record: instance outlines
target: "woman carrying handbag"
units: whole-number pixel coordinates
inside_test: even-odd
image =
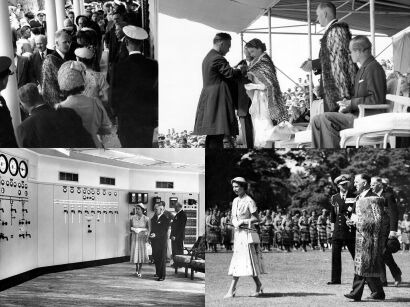
[[[230,288],[224,298],[231,298],[235,296],[236,292],[236,287],[240,276],[252,276],[256,286],[256,291],[250,296],[260,296],[263,292],[262,282],[259,279],[259,274],[265,274],[261,251],[258,243],[260,243],[259,236],[253,225],[258,222],[257,208],[255,203],[251,197],[246,194],[248,184],[244,178],[240,177],[235,177],[231,182],[234,192],[238,197],[235,198],[232,205],[232,223],[235,228],[234,239],[234,250],[229,269],[228,274],[234,276]]]

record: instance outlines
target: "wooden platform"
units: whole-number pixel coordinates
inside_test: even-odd
[[[1,307],[12,306],[82,306],[111,306],[205,306],[205,274],[197,273],[193,281],[185,277],[183,272],[175,275],[173,269],[168,266],[166,280],[161,282],[156,281],[154,265],[144,265],[142,271],[143,277],[139,278],[135,276],[135,265],[128,263],[109,265],[44,275],[13,288],[0,292],[0,303]]]

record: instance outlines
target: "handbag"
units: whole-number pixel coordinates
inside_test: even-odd
[[[258,244],[260,243],[260,239],[259,234],[255,231],[248,231],[248,244]]]

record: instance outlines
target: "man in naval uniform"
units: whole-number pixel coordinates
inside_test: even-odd
[[[10,58],[2,56],[0,58],[0,148],[18,148],[13,128],[11,115],[5,100],[2,96],[1,93],[7,87],[9,75],[13,74],[10,69],[12,62]]]
[[[339,190],[339,193],[333,195],[330,200],[332,207],[330,214],[330,220],[332,224],[333,231],[332,242],[332,259],[331,280],[327,283],[328,285],[341,284],[341,278],[342,268],[341,255],[342,247],[346,245],[353,259],[355,255],[355,231],[354,227],[349,227],[346,223],[346,217],[353,211],[354,197],[350,190],[350,175],[342,174],[333,181]]]

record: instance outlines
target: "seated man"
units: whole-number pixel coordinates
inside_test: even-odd
[[[55,110],[44,102],[43,98],[39,94],[37,86],[33,83],[29,83],[19,89],[19,97],[24,108],[30,115],[17,129],[17,139],[19,147],[40,148],[46,148],[85,147],[89,148],[96,147],[91,136],[83,126],[81,119],[73,109],[63,109]]]
[[[337,102],[339,106],[339,112],[328,112],[313,117],[312,122],[312,147],[317,148],[340,148],[340,131],[345,129],[352,128],[354,120],[358,115],[358,105],[363,104],[369,105],[382,104],[386,104],[386,76],[382,67],[371,54],[372,45],[367,37],[360,35],[351,40],[349,47],[351,57],[354,63],[360,63],[361,67],[356,76],[354,91],[354,97],[350,100],[345,100]]]

